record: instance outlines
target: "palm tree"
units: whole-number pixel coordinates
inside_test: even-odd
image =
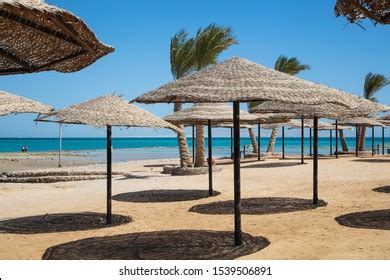
[[[215,24],[211,24],[203,29],[199,29],[194,40],[194,68],[198,71],[206,67],[217,63],[218,57],[221,53],[232,45],[237,44],[237,42],[233,35],[230,27],[222,27]],[[196,155],[195,166],[198,167],[204,166],[205,159],[204,152],[204,125],[196,125]]]
[[[377,98],[375,96],[376,93],[383,88],[388,85],[390,85],[390,80],[388,79],[383,75],[379,74],[375,74],[370,72],[366,75],[365,79],[363,96],[364,98],[374,102],[377,102]],[[362,126],[364,127],[359,127],[358,134],[359,140],[358,138],[359,149],[360,151],[364,151],[365,147],[366,131],[366,127]]]
[[[183,30],[181,30],[171,38],[170,49],[170,58],[171,70],[174,80],[178,79],[187,75],[194,70],[193,66],[194,62],[193,60],[194,56],[194,39],[188,39],[188,34]],[[182,167],[191,166],[192,164],[191,160],[187,141],[183,125],[180,125],[177,135],[180,157],[180,163]],[[174,112],[180,111],[182,108],[182,103],[174,103]]]
[[[310,65],[304,64],[303,64],[295,57],[289,58],[286,56],[280,55],[282,56],[279,56],[275,63],[274,69],[281,72],[291,75],[296,75],[300,73],[301,71],[310,70]],[[278,128],[273,128],[272,131],[270,138],[269,145],[268,143],[267,153],[273,153],[278,133]],[[250,106],[254,106],[257,104],[250,103]]]

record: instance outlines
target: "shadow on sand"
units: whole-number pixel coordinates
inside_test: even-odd
[[[273,214],[284,213],[314,209],[319,207],[323,207],[327,205],[326,201],[319,200],[317,205],[313,205],[311,200],[307,199],[283,197],[263,197],[261,198],[250,198],[241,200],[241,213],[248,215],[258,215]],[[196,205],[189,209],[189,212],[193,212],[203,214],[211,214],[215,215],[232,214],[234,213],[234,201],[221,201],[205,204]]]
[[[114,260],[192,260],[233,259],[254,253],[267,247],[270,243],[266,238],[260,237],[254,237],[243,232],[243,245],[238,247],[234,246],[234,236],[233,232],[202,231],[192,230],[179,230],[175,231],[146,232],[112,236],[91,238],[76,241],[58,245],[47,249],[42,259],[67,260],[103,260],[105,259]]]
[[[49,214],[38,216],[23,217],[14,219],[0,221],[0,233],[25,234],[31,234],[48,233],[61,232],[82,231],[101,228],[118,226],[124,224],[129,223],[133,220],[128,216],[112,215],[112,225],[106,225],[106,215],[98,213],[85,212],[83,213]]]
[[[341,225],[349,227],[358,228],[371,229],[390,230],[390,209],[382,209],[384,210],[367,211],[363,212],[359,212],[348,214],[341,216],[335,218],[337,222]]]
[[[241,167],[242,169],[251,168],[273,168],[286,167],[302,165],[300,162],[291,162],[281,161],[279,162],[267,162],[258,164],[248,165],[242,165]]]
[[[371,163],[390,163],[390,158],[381,159],[379,158],[370,158],[372,159],[366,158],[368,159],[358,159],[352,160],[356,162]]]
[[[210,197],[208,190],[185,190],[179,189],[181,190],[155,190],[134,192],[128,193],[124,193],[113,196],[113,199],[117,201],[127,202],[146,203],[172,202],[189,201],[202,199]],[[220,192],[214,191],[212,196],[216,196],[220,195]]]
[[[382,187],[381,187],[373,189],[373,191],[381,193],[390,193],[390,186],[384,186]]]

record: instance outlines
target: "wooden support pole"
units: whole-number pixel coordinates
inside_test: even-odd
[[[382,155],[385,155],[385,127],[382,127]],[[378,152],[379,154],[379,151]]]
[[[302,115],[301,120],[301,164],[304,164],[304,139],[305,141],[304,136],[304,118]]]
[[[213,175],[212,156],[212,127],[211,120],[208,120],[208,158],[209,176],[209,195],[212,196],[213,194]]]
[[[192,125],[192,161],[194,165],[195,163],[195,125]]]
[[[258,123],[258,161],[262,160],[261,159],[261,125],[262,124]]]
[[[335,131],[336,143],[336,150],[335,155],[336,153],[336,158],[340,157],[339,156],[339,148],[338,144],[339,140],[338,141],[339,137],[338,122],[338,120],[336,120],[335,123],[335,127],[336,133]]]
[[[314,141],[313,160],[313,205],[317,205],[318,201],[318,117],[314,117]]]
[[[106,220],[107,224],[111,224],[112,222],[112,128],[111,126],[107,126],[107,213]]]
[[[59,160],[58,167],[62,167],[62,144],[63,138],[62,140],[63,134],[62,136],[63,130],[62,123],[60,123],[59,126]]]
[[[312,128],[309,128],[309,138],[310,150],[309,154],[310,152],[310,156],[311,158],[313,154],[312,141]]]
[[[375,154],[374,148],[375,142],[375,126],[372,126],[372,156],[376,155]],[[379,151],[378,152],[379,154]]]
[[[282,159],[285,159],[285,127],[282,127]]]
[[[235,228],[234,233],[235,245],[238,246],[242,245],[241,217],[241,193],[240,170],[240,102],[236,101],[233,104],[233,111],[234,133],[234,222]]]

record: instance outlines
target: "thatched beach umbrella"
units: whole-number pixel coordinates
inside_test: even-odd
[[[209,178],[209,196],[213,195],[213,187],[212,164],[212,125],[226,125],[226,123],[231,123],[233,120],[233,108],[223,103],[199,103],[193,105],[193,106],[174,113],[170,115],[165,117],[164,120],[173,124],[178,125],[195,125],[193,124],[199,125],[200,124],[208,126],[208,156]],[[259,118],[255,115],[250,114],[244,111],[240,111],[242,118],[242,122],[246,123],[250,123],[257,122]],[[203,139],[197,139],[197,141],[203,141]]]
[[[112,126],[130,127],[168,128],[177,131],[175,126],[148,112],[134,105],[130,104],[118,96],[109,95],[96,98],[58,111],[54,113],[37,119],[37,121],[48,122],[53,122],[65,124],[73,124],[88,125],[100,128],[107,128],[107,223],[111,224],[112,208],[111,204],[112,188]]]
[[[54,109],[51,107],[30,99],[12,94],[4,91],[0,91],[0,116],[4,116],[10,114],[27,113],[48,114]]]
[[[240,112],[239,108],[240,102],[263,101],[280,101],[295,104],[305,104],[309,105],[325,103],[337,104],[351,108],[355,107],[354,99],[351,95],[329,87],[312,83],[296,77],[262,66],[248,60],[239,58],[233,58],[209,67],[165,85],[141,96],[132,101],[143,103],[172,103],[179,102],[184,103],[233,102],[234,138],[234,189],[235,245],[242,245],[241,218],[241,195],[240,172],[240,131],[239,127],[240,119]],[[319,197],[316,190],[313,195],[313,200],[316,205]],[[314,178],[313,185],[318,185],[317,178]],[[315,117],[315,124],[319,118]]]
[[[353,118],[349,118],[340,120],[340,124],[348,125],[357,127],[356,128],[356,144],[355,153],[357,158],[359,155],[358,126],[372,127],[372,155],[374,155],[374,149],[375,141],[374,136],[375,138],[374,131],[376,130],[374,130],[376,126],[385,127],[385,125],[376,119],[364,117],[357,117]]]
[[[94,34],[81,19],[69,12],[47,4],[40,0],[2,0],[0,3],[0,75],[29,73],[52,70],[63,72],[72,72],[77,71],[93,63],[100,58],[109,53],[115,51],[112,47],[105,45],[98,40]]]

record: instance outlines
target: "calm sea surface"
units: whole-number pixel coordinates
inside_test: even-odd
[[[177,142],[176,138],[113,138],[114,154],[114,161],[149,159],[178,158]],[[58,138],[0,138],[0,153],[9,152],[19,152],[23,146],[27,146],[29,152],[58,151],[59,143]],[[90,155],[98,159],[104,159],[105,154],[106,138],[63,138],[63,150],[68,151],[78,151],[86,155]],[[213,154],[218,157],[229,156],[231,143],[229,137],[215,137],[213,140]],[[300,154],[300,138],[290,137],[286,137],[285,146],[286,154]],[[320,153],[327,154],[330,150],[330,141],[328,137],[321,137],[319,140],[319,149]],[[355,138],[347,138],[347,143],[350,149],[354,149],[355,143]],[[262,151],[265,151],[268,144],[269,138],[262,138]],[[241,146],[250,144],[250,138],[241,138]],[[279,137],[276,144],[275,152],[281,151],[281,140]],[[385,146],[390,147],[390,137],[385,137]],[[309,146],[309,139],[305,138],[306,151],[308,152]],[[371,138],[367,138],[367,148],[371,148]],[[382,139],[379,137],[375,139],[375,144],[381,144]],[[192,147],[191,138],[188,138],[190,151]],[[206,137],[205,147],[207,152],[207,139]],[[333,138],[333,146],[336,144]]]

